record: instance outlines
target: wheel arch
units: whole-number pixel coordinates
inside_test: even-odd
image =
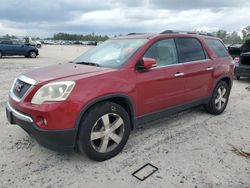
[[[128,112],[131,122],[131,129],[132,131],[135,127],[135,122],[136,124],[135,117],[135,110],[132,99],[128,95],[118,93],[120,94],[112,94],[103,96],[95,99],[91,101],[81,109],[77,117],[77,119],[75,123],[75,128],[77,129],[77,133],[78,132],[80,125],[82,119],[88,110],[92,108],[94,106],[102,102],[109,101],[109,102],[113,102],[121,106]]]
[[[230,89],[231,89],[233,82],[233,80],[231,76],[223,76],[219,77],[216,81],[214,87],[213,85],[213,90],[215,88],[217,84],[221,81],[223,81],[227,83]]]
[[[37,51],[33,49],[29,49],[27,52],[27,56],[28,54],[29,56],[30,52],[35,52],[37,56],[38,54],[38,52]]]
[[[232,79],[231,78],[226,76],[227,77],[223,77],[218,81],[225,81],[231,89],[232,85]],[[218,82],[217,81],[217,83],[218,83]]]

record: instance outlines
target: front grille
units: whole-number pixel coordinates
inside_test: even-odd
[[[15,96],[20,99],[24,96],[31,86],[31,84],[26,83],[22,81],[19,79],[17,79],[13,86],[12,91]]]

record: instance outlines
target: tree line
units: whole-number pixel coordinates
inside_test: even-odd
[[[102,36],[104,35],[97,35],[94,33],[85,35],[77,34],[60,33],[56,33],[56,35],[55,33],[52,39],[57,40],[62,40],[79,41],[104,41],[108,39],[110,38],[106,35]]]
[[[250,39],[250,26],[248,26],[243,29],[242,28],[241,34],[242,36],[238,35],[240,34],[236,32],[229,32],[225,30],[221,30],[221,29],[211,34],[221,39],[227,44],[239,44],[243,43],[248,39]],[[58,33],[54,34],[52,38],[46,38],[48,39],[57,40],[61,40],[80,41],[104,41],[109,39],[109,36],[105,35],[97,35],[94,33],[89,34],[85,35],[79,34],[72,34],[60,32],[61,33]],[[17,38],[16,36],[7,34],[1,37],[2,38],[13,38],[11,39]],[[36,39],[39,40],[38,36]],[[115,38],[117,35],[114,35]],[[120,35],[122,34],[118,35],[118,36],[122,36]]]
[[[223,40],[225,44],[241,44],[245,42],[245,41],[250,39],[250,26],[248,26],[241,30],[242,37],[236,32],[228,32],[224,30],[218,30],[217,32],[213,32],[212,34],[217,37]]]

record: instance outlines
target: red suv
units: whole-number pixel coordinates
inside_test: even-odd
[[[22,74],[16,78],[10,91],[8,104],[6,109],[8,121],[12,124],[17,124],[34,137],[40,144],[52,149],[61,150],[69,150],[78,149],[94,160],[102,161],[110,158],[118,154],[126,144],[130,133],[138,124],[160,118],[175,112],[199,105],[203,105],[210,114],[219,114],[223,112],[227,105],[232,83],[234,68],[233,62],[221,40],[207,35],[172,32],[167,31],[161,34],[134,34],[109,40],[86,52],[72,62],[50,66],[29,71]]]

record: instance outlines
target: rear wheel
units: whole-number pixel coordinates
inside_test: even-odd
[[[36,58],[37,55],[35,51],[30,51],[29,53],[29,57],[32,58]]]
[[[119,105],[115,103],[109,102],[104,102],[106,103],[101,103],[97,105],[90,109],[83,119],[80,130],[79,134],[78,145],[80,151],[87,154],[87,156],[94,160],[103,161],[111,158],[118,154],[122,150],[126,143],[129,137],[130,131],[130,121],[129,116],[125,109],[124,109]]]
[[[227,105],[230,92],[230,91],[229,87],[227,83],[223,81],[220,81],[216,86],[214,90],[210,100],[208,104],[204,106],[206,107],[205,108],[209,113],[217,115],[217,114],[221,114],[225,109]]]
[[[0,58],[2,58],[2,52],[0,50]]]

